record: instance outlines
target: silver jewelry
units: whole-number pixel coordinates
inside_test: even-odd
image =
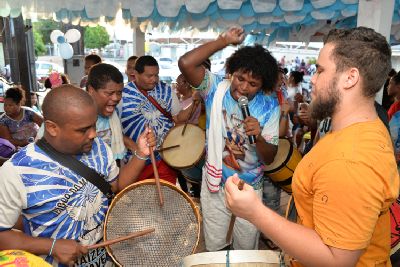
[[[150,157],[146,156],[148,157],[141,157],[137,152],[137,150],[134,151],[134,156],[141,160],[146,160]]]

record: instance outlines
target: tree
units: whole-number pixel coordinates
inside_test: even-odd
[[[46,47],[43,41],[43,37],[42,37],[41,33],[34,29],[33,32],[34,43],[34,47],[35,55],[38,56],[44,55],[46,52]]]
[[[90,49],[96,48],[100,49],[104,47],[109,44],[109,40],[110,38],[105,28],[101,26],[97,26],[95,27],[85,27],[84,38],[85,47],[88,48],[92,48]]]
[[[33,23],[33,29],[37,31],[41,34],[42,38],[44,44],[51,44],[50,35],[53,30],[60,29],[62,28],[62,23],[60,22],[56,22],[52,20],[40,20],[38,21]]]

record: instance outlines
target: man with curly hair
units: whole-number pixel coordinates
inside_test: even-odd
[[[205,101],[207,117],[206,127],[207,131],[207,160],[203,170],[203,176],[201,194],[201,200],[206,248],[209,252],[223,249],[230,245],[226,238],[231,216],[230,211],[225,207],[223,187],[227,178],[235,173],[239,174],[240,178],[255,189],[260,200],[263,183],[263,166],[272,162],[277,150],[279,126],[279,105],[276,97],[273,93],[278,77],[278,68],[277,63],[270,53],[261,46],[246,46],[237,50],[226,62],[226,71],[228,79],[223,80],[201,66],[202,62],[218,51],[230,45],[237,45],[242,43],[244,38],[244,32],[242,28],[231,28],[213,41],[204,44],[182,56],[179,61],[180,70],[188,82],[197,89],[197,96],[202,96]],[[249,250],[258,249],[259,233],[255,226],[243,219],[237,219],[233,231],[233,248]],[[247,97],[250,116],[244,118],[237,100],[242,96]],[[255,144],[250,143],[248,136],[256,136]]]

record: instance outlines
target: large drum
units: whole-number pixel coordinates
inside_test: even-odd
[[[236,267],[279,267],[281,260],[280,253],[276,251],[262,250],[233,250],[229,251],[210,252],[195,254],[185,257],[183,261],[183,267],[203,267],[207,266],[214,267],[223,267],[227,266]]]
[[[172,128],[168,133],[164,139],[163,143],[160,149],[161,156],[166,163],[172,167],[179,169],[191,168],[192,167],[201,160],[205,150],[205,132],[199,127],[195,125],[191,124],[187,124],[186,130],[182,136],[184,125],[179,125]]]
[[[109,254],[117,264],[119,266],[148,266],[169,267],[180,266],[183,258],[193,253],[198,245],[200,234],[200,214],[196,205],[188,195],[173,185],[162,180],[160,181],[161,189],[164,199],[164,204],[160,207],[155,180],[149,179],[130,185],[116,195],[113,200],[108,210],[106,217],[104,231],[104,241],[111,240],[116,238],[126,236],[131,233],[142,231],[146,229],[154,228],[155,232],[139,237],[123,241],[106,247]]]
[[[282,189],[289,193],[293,192],[292,191],[291,184],[294,171],[297,165],[300,161],[302,157],[300,153],[294,148],[292,143],[289,140],[281,138],[279,139],[278,150],[274,160],[270,165],[265,166],[264,170],[266,175],[272,179],[272,181],[279,185]]]

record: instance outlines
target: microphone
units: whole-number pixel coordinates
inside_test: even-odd
[[[251,115],[250,114],[248,104],[248,100],[246,96],[242,96],[238,99],[238,103],[241,109],[243,117],[243,119],[247,119],[246,118]],[[254,144],[256,141],[256,137],[255,135],[251,135],[249,136],[248,136],[250,145],[251,144]]]

